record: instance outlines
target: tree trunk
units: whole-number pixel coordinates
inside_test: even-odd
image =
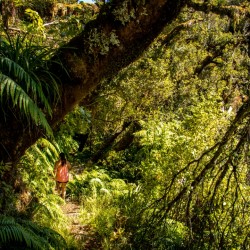
[[[104,4],[96,20],[88,23],[82,33],[74,38],[63,48],[59,49],[57,55],[51,61],[51,70],[61,81],[60,85],[61,101],[59,104],[53,107],[53,118],[49,122],[53,128],[62,120],[64,116],[93,91],[104,78],[113,76],[126,66],[137,59],[141,54],[159,34],[165,26],[175,19],[187,0],[154,0],[140,1],[112,0],[111,4]],[[22,156],[26,149],[34,143],[37,139],[43,135],[39,127],[31,127],[17,119],[17,115],[12,113],[7,115],[5,120],[1,119],[0,126],[0,161],[7,162],[15,162]],[[55,59],[59,59],[67,72],[57,64],[52,62]]]
[[[1,1],[0,2],[0,12],[2,16],[2,20],[4,29],[7,30],[9,26],[9,22],[12,17],[12,25],[15,21],[16,15],[16,9],[13,0],[3,0]]]

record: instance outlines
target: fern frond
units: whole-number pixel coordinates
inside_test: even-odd
[[[112,179],[111,183],[110,181],[109,184],[110,188],[113,189],[118,190],[122,190],[127,189],[127,185],[125,181],[121,179]]]
[[[46,239],[41,237],[28,228],[26,228],[19,224],[13,217],[9,217],[1,215],[0,216],[0,246],[7,246],[7,244],[10,248],[13,246],[18,245],[25,246],[29,249],[39,250],[42,249],[51,249],[50,245]]]
[[[51,250],[51,246],[54,249],[64,249],[66,246],[66,242],[65,240],[60,234],[53,230],[47,227],[41,226],[31,221],[27,220],[17,219],[17,222],[23,227],[33,232],[34,234],[39,236],[40,238],[45,239],[45,241],[48,241],[48,243],[46,242],[45,243]],[[43,249],[46,249],[44,246],[43,247]]]
[[[111,194],[109,190],[105,188],[101,188],[100,191],[100,193],[107,195],[109,195],[110,197]]]
[[[44,214],[47,218],[55,220],[61,220],[65,219],[64,216],[64,215],[60,207],[64,202],[58,195],[50,194],[51,195],[47,195],[47,197],[43,198],[41,198],[39,203],[36,206],[33,212],[33,215],[34,217],[39,216],[42,214]]]
[[[0,50],[0,87],[1,101],[4,97],[7,104],[9,104],[7,100],[10,99],[14,107],[19,107],[20,113],[29,120],[33,120],[37,125],[41,125],[48,135],[52,135],[52,131],[47,122],[44,114],[52,116],[52,110],[50,104],[59,100],[59,92],[58,83],[59,79],[53,74],[49,70],[48,60],[53,56],[54,50],[44,46],[33,45],[33,40],[26,37],[29,35],[19,35],[10,37],[7,33],[5,37],[1,37]],[[3,108],[7,107],[9,105],[3,106]]]
[[[42,165],[42,168],[48,170],[46,169],[50,169],[54,164],[55,160],[55,157],[53,161],[51,161],[46,155],[45,153],[44,155],[44,151],[39,148],[37,144],[36,144],[32,147],[31,151],[33,152],[31,153],[36,155],[37,163],[38,164]]]
[[[24,69],[24,68],[14,61],[6,57],[2,57],[1,59],[0,57],[0,69],[3,73],[3,75],[7,69],[8,77],[13,76],[13,79],[18,79],[14,81],[18,83],[28,94],[31,90],[32,95],[34,98],[34,100],[41,101],[49,115],[53,114],[52,113],[52,111],[47,99],[44,94],[41,85],[39,78],[38,77],[37,78],[34,73],[28,74]],[[32,77],[36,77],[36,80],[35,82]]]
[[[8,245],[8,249],[17,249],[22,248],[35,250],[60,249],[66,249],[66,242],[64,238],[58,233],[50,228],[41,226],[31,221],[18,218],[9,217],[9,216],[0,215],[0,248],[2,247],[6,248]]]
[[[104,187],[104,183],[98,178],[92,178],[90,181],[90,185],[94,187]]]
[[[1,89],[0,87],[0,96],[2,101],[4,94],[5,91],[7,97],[12,100],[12,102],[13,106],[17,106],[26,116],[26,117],[30,117],[35,123],[37,125],[41,125],[49,135],[53,134],[52,130],[47,121],[44,114],[40,109],[28,95],[16,82],[7,76],[2,74],[0,76]]]
[[[92,177],[94,178],[96,177],[104,181],[110,181],[111,179],[107,171],[103,169],[99,169],[101,170],[96,171],[98,170],[93,170],[89,173],[89,177],[92,178]]]

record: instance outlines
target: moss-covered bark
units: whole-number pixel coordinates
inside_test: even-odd
[[[181,9],[185,4],[186,0],[157,0],[139,1],[113,0],[111,4],[105,4],[101,10],[96,20],[89,22],[83,32],[74,38],[63,48],[59,49],[56,58],[60,60],[65,69],[56,64],[52,63],[51,70],[60,80],[61,102],[53,107],[53,119],[49,122],[54,128],[63,118],[63,117],[96,88],[102,79],[114,76],[121,69],[138,58],[141,54],[161,31],[167,25],[176,18]],[[31,128],[27,124],[23,124],[17,117],[15,113],[10,113],[5,120],[0,121],[0,159],[4,162],[17,160],[29,146],[33,144],[42,134],[39,128],[35,127]]]

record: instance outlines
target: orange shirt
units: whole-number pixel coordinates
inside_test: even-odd
[[[69,171],[68,171],[70,167],[70,165],[68,161],[66,161],[66,164],[62,166],[61,163],[61,161],[60,160],[55,163],[55,167],[54,170],[56,174],[56,181],[61,182],[68,182],[69,178]]]

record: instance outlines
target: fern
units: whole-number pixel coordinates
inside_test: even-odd
[[[41,125],[49,135],[52,135],[52,130],[47,121],[44,114],[40,109],[34,102],[20,86],[14,81],[7,76],[6,76],[2,74],[0,77],[1,87],[0,91],[1,101],[4,95],[4,89],[7,96],[11,97],[12,102],[14,106],[18,106],[21,112],[22,111],[26,116],[26,117],[30,117],[35,123],[37,125],[41,124]]]
[[[57,79],[49,70],[47,60],[53,55],[52,51],[42,46],[32,46],[32,38],[28,41],[25,36],[21,37],[20,35],[15,38],[11,38],[6,34],[7,39],[2,39],[0,45],[0,99],[2,104],[7,104],[2,106],[7,113],[8,111],[10,103],[14,108],[18,108],[28,121],[30,120],[44,129],[49,136],[52,136],[52,130],[48,123],[45,115],[52,116],[52,111],[50,103],[58,100],[59,92],[58,90]]]
[[[61,221],[65,220],[65,218],[63,213],[61,210],[60,205],[64,204],[64,201],[57,195],[49,194],[51,195],[47,195],[47,197],[43,198],[40,199],[40,201],[36,206],[33,212],[33,217],[40,221],[41,217],[43,216],[48,219],[56,221]]]
[[[21,248],[38,250],[43,249],[65,249],[66,243],[62,236],[56,232],[48,228],[40,226],[28,220],[16,219],[15,218],[2,215],[0,215],[0,247],[7,249],[14,249]]]
[[[50,115],[51,115],[51,109],[47,99],[46,98],[43,92],[40,80],[31,72],[31,74],[27,73],[23,67],[22,67],[17,63],[9,58],[3,56],[0,60],[0,66],[2,70],[5,69],[11,76],[15,76],[13,77],[19,80],[17,81],[22,84],[24,81],[25,83],[26,84],[22,87],[25,89],[28,94],[31,89],[32,95],[36,98],[34,99],[40,98],[41,101]],[[33,77],[34,78],[36,79],[34,81]]]
[[[24,181],[32,192],[36,197],[42,198],[53,192],[55,181],[53,175],[53,168],[54,164],[57,159],[58,153],[57,145],[55,143],[55,146],[51,143],[44,139],[40,139],[39,141],[27,150],[25,154],[21,159],[20,164],[20,168],[22,168],[22,177]]]
[[[90,181],[90,185],[94,188],[99,188],[104,187],[104,184],[102,180],[98,178],[92,178]]]

